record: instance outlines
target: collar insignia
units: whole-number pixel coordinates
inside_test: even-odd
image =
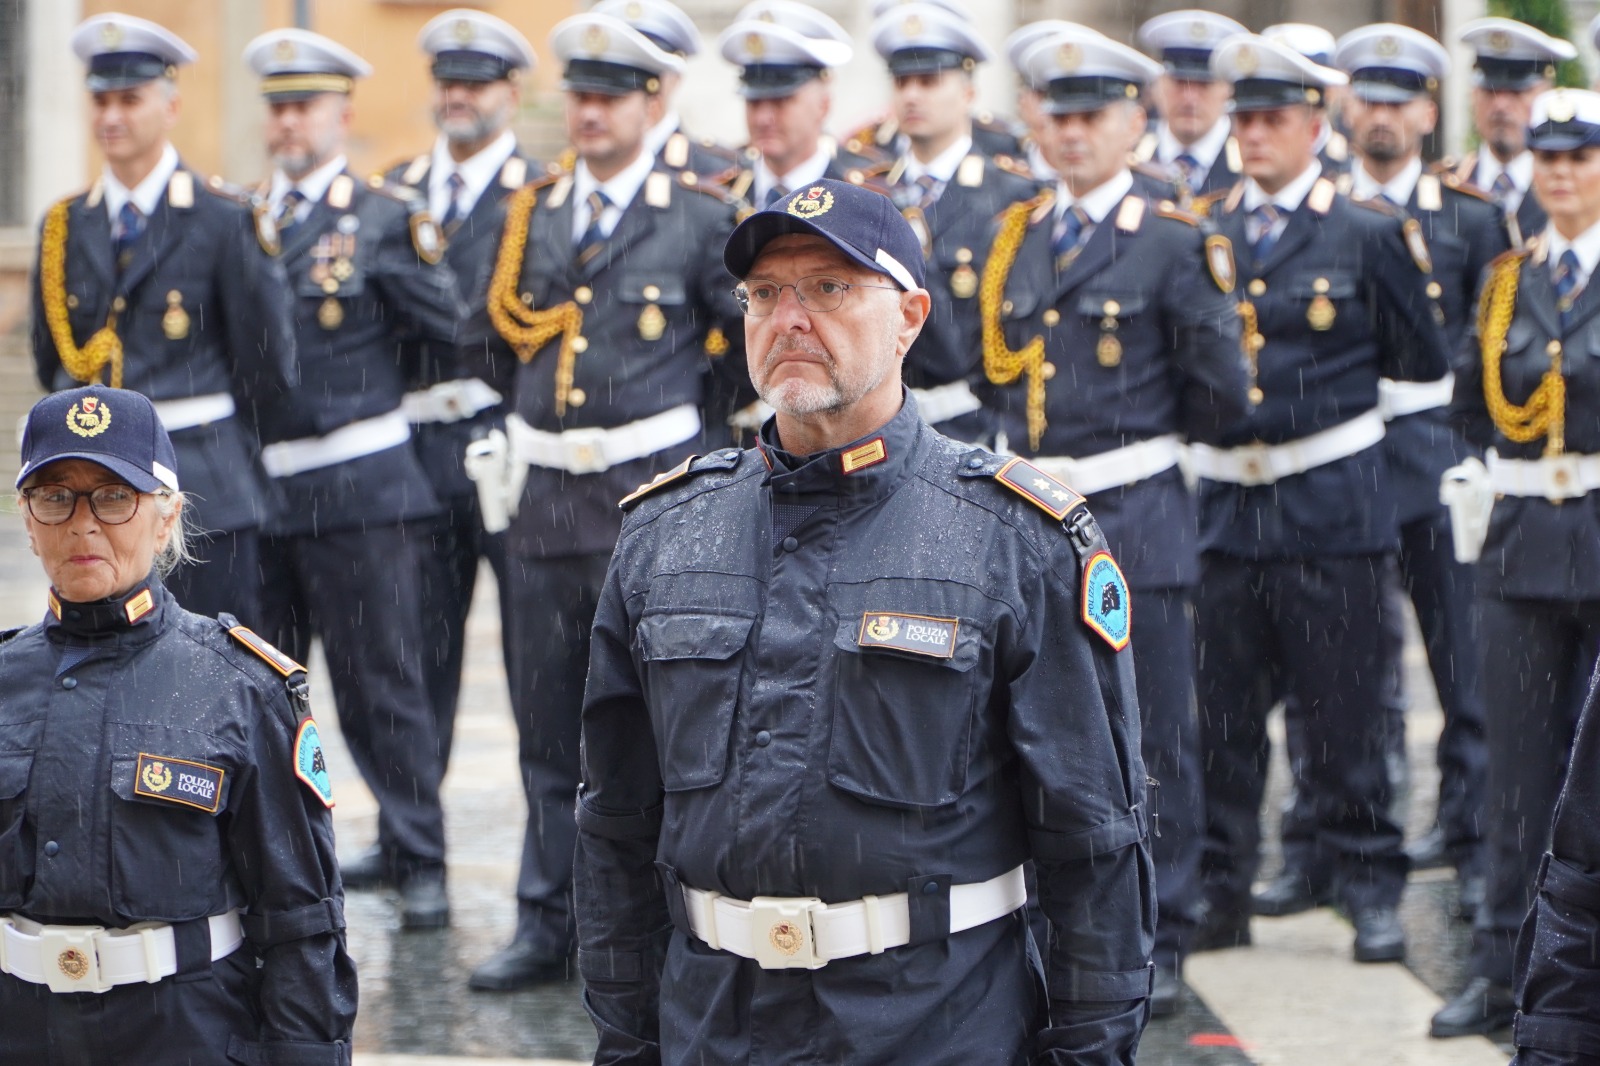
[[[146,588],[125,603],[124,608],[125,614],[130,625],[134,624],[154,610],[154,598],[149,588]]]
[[[842,453],[840,459],[843,474],[848,475],[885,461],[887,457],[887,451],[883,438],[879,437],[871,441]]]

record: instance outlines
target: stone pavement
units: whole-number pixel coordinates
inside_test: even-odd
[[[361,1008],[356,1030],[357,1066],[564,1066],[589,1060],[595,1040],[574,983],[509,994],[471,993],[466,988],[467,974],[510,936],[514,922],[512,895],[524,814],[517,776],[515,739],[505,689],[492,577],[484,571],[469,627],[466,674],[452,765],[445,782],[454,924],[449,931],[401,932],[391,898],[381,893],[350,893],[347,902],[350,943],[361,977]],[[1425,1036],[1428,1016],[1460,983],[1468,929],[1447,914],[1455,892],[1452,880],[1435,872],[1414,875],[1403,907],[1411,946],[1408,965],[1358,966],[1349,960],[1350,929],[1329,911],[1254,923],[1255,947],[1195,957],[1188,968],[1192,992],[1180,1017],[1150,1024],[1138,1061],[1149,1066],[1501,1066],[1508,1056],[1486,1040],[1431,1041]],[[375,835],[375,807],[343,747],[320,661],[312,661],[313,702],[323,726],[336,792],[335,819],[342,850],[352,854],[369,844]],[[0,504],[0,628],[36,622],[43,610],[45,583],[26,544],[14,503]],[[1415,640],[1406,663],[1415,706],[1407,721],[1414,796],[1408,822],[1416,834],[1429,824],[1436,777],[1431,758],[1440,716]],[[1281,759],[1267,805],[1269,831],[1283,790]]]

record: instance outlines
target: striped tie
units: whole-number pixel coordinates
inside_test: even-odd
[[[589,222],[576,247],[576,255],[580,262],[585,261],[604,239],[605,235],[602,227],[603,213],[612,203],[603,191],[596,189],[587,196],[586,202],[590,215]]]
[[[1562,253],[1554,269],[1553,282],[1558,298],[1558,307],[1564,328],[1575,298],[1580,290],[1579,280],[1579,263],[1575,252],[1570,248]]]
[[[1052,246],[1058,272],[1064,269],[1075,259],[1088,233],[1092,231],[1087,213],[1079,206],[1072,205],[1057,224]]]
[[[445,212],[440,224],[449,232],[462,218],[461,205],[461,196],[466,184],[462,175],[458,171],[451,173],[446,182],[446,186],[449,191],[449,201]]]
[[[1275,228],[1282,215],[1272,203],[1264,203],[1252,211],[1250,216],[1251,226],[1254,235],[1251,239],[1254,255],[1257,260],[1265,260],[1278,240]]]
[[[119,270],[125,268],[131,258],[133,246],[145,230],[145,216],[132,201],[127,201],[119,211],[113,233],[113,250]]]

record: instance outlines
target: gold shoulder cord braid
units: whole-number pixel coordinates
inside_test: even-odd
[[[70,198],[57,202],[47,213],[42,233],[40,257],[40,284],[46,322],[62,365],[75,380],[86,383],[93,382],[106,366],[110,365],[110,387],[120,388],[122,384],[123,346],[116,332],[117,311],[111,310],[105,325],[93,334],[81,350],[75,343],[68,316],[66,286],[66,250]]]
[[[1478,325],[1484,373],[1483,391],[1488,411],[1497,429],[1512,442],[1529,443],[1546,436],[1545,456],[1557,456],[1564,452],[1565,384],[1562,372],[1562,348],[1559,341],[1552,341],[1547,348],[1551,364],[1525,405],[1511,403],[1504,393],[1501,371],[1501,361],[1507,345],[1506,338],[1514,313],[1520,270],[1526,254],[1506,258],[1494,266],[1479,302]]]
[[[1008,349],[1000,317],[1004,288],[1029,224],[1030,215],[1046,201],[1044,196],[1012,205],[1001,217],[997,234],[985,266],[979,293],[984,365],[987,377],[994,384],[1004,386],[1015,382],[1025,371],[1028,376],[1026,410],[1030,449],[1038,450],[1047,422],[1045,416],[1045,383],[1043,373],[1045,345],[1043,335],[1036,336],[1019,351]]]
[[[569,301],[541,311],[524,303],[517,292],[528,234],[530,218],[537,201],[537,189],[526,185],[509,198],[500,249],[487,296],[487,309],[493,326],[513,349],[521,362],[528,363],[541,348],[558,334],[562,335],[555,375],[556,417],[564,417],[573,381],[576,351],[574,345],[582,324],[582,311],[575,302]]]

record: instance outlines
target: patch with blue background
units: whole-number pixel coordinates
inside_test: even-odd
[[[328,808],[334,806],[331,782],[318,728],[314,720],[308,717],[301,722],[296,738],[294,756],[295,775],[307,785]]]
[[[1082,584],[1082,614],[1085,624],[1104,639],[1113,649],[1120,651],[1128,645],[1131,634],[1131,606],[1129,590],[1121,570],[1109,552],[1099,551],[1089,558],[1085,566]]]

